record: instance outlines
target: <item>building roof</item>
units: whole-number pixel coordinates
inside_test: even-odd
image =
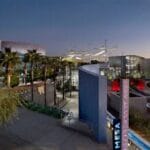
[[[86,72],[91,73],[89,74],[93,74],[97,76],[98,75],[99,77],[100,73],[100,69],[103,68],[108,68],[108,64],[106,63],[102,64],[94,64],[81,66],[80,69],[85,71]]]
[[[13,50],[11,51],[16,51],[20,53],[25,53],[28,51],[26,50],[31,50],[36,49],[38,53],[44,54],[45,56],[45,51],[42,47],[37,44],[33,44],[24,42],[10,41],[0,41],[0,48],[3,52],[4,48],[10,48]]]

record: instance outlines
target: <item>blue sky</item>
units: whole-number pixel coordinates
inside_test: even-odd
[[[43,47],[47,49],[48,54],[53,55],[59,55],[64,54],[67,50],[72,49],[78,49],[76,50],[85,49],[99,47],[102,45],[105,39],[108,41],[108,47],[119,47],[114,53],[132,54],[136,54],[148,57],[150,57],[150,0],[0,0],[0,40],[11,40],[28,42],[40,44]]]

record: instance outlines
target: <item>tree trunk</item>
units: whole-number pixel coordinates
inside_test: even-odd
[[[65,98],[65,91],[64,87],[65,75],[65,68],[63,68],[63,83],[62,81],[63,85],[62,84],[63,90],[62,88],[63,92],[62,90],[63,97],[63,101]]]
[[[9,73],[7,76],[7,84],[8,88],[10,88],[11,76]]]
[[[47,104],[47,100],[46,95],[47,97],[46,88],[46,76],[47,68],[48,67],[44,66],[44,92],[45,96],[44,103],[45,107]]]
[[[56,79],[54,79],[54,105],[56,105],[57,104],[56,99]]]
[[[11,69],[10,64],[8,64],[6,65],[6,69],[7,81],[7,87],[10,88],[11,78],[10,67]]]
[[[70,99],[72,95],[71,90],[72,92],[72,71],[71,64],[69,65],[69,69],[70,73],[69,71],[70,76],[69,74],[70,78]]]
[[[24,67],[24,82],[25,86],[27,83],[26,78],[27,80],[27,65],[26,67],[27,64],[25,62]]]
[[[64,86],[64,72],[63,74],[63,101],[65,99],[65,95]]]
[[[31,99],[33,102],[34,98],[34,91],[33,78],[33,63],[31,63]]]

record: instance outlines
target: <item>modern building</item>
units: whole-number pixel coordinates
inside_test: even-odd
[[[107,73],[108,79],[112,80],[115,79],[120,78],[121,74],[122,59],[126,60],[125,61],[125,75],[126,77],[135,78],[144,78],[142,77],[150,78],[150,59],[147,59],[143,57],[135,55],[116,56],[112,56],[108,58],[108,61],[103,61],[106,60],[106,57],[102,58],[104,59],[100,59],[104,56],[102,55],[99,56],[99,59],[96,59],[96,57],[92,57],[91,59],[89,59],[89,55],[84,53],[84,55],[83,56],[83,52],[78,53],[75,51],[70,51],[66,57],[63,58],[67,60],[68,61],[72,61],[76,63],[80,63],[81,62],[85,63],[90,64],[92,60],[96,63],[103,64],[107,62],[108,62],[109,66],[109,68],[107,71]],[[72,79],[73,83],[71,83],[77,87],[78,87],[78,73],[77,69],[76,71],[72,72]],[[101,55],[103,51],[100,51],[101,53]],[[92,55],[94,56],[94,54]]]
[[[150,79],[150,58],[146,58],[144,64],[144,71],[146,79]]]
[[[65,60],[73,61],[78,62],[83,62],[90,63],[92,60],[102,62],[107,62],[108,60],[107,53],[106,55],[106,51],[103,47],[102,49],[94,49],[85,51],[81,51],[73,50],[69,51],[64,57]]]
[[[68,52],[64,59],[71,61],[77,62],[92,63],[100,63],[109,62],[110,66],[109,77],[113,79],[118,77],[121,76],[121,72],[122,60],[123,58],[125,61],[125,74],[127,77],[140,78],[144,76],[147,68],[149,67],[147,61],[148,63],[148,59],[146,59],[143,57],[135,55],[116,56],[107,57],[107,51],[103,48],[104,49],[99,49],[88,51],[78,51],[72,50]]]
[[[144,72],[145,58],[140,56],[132,55],[128,55],[124,56],[115,56],[109,57],[110,71],[110,76],[112,76],[112,78],[116,78],[120,76],[121,76],[121,70],[122,64],[122,60],[124,60],[125,64],[125,73],[126,77],[141,78],[143,75],[144,77]]]
[[[42,54],[40,55],[45,55],[46,53],[45,49],[44,49],[38,45],[29,43],[22,42],[10,41],[4,41],[0,40],[0,51],[5,51],[6,48],[10,48],[12,52],[18,52],[20,56],[21,56],[28,52],[28,50],[33,50],[34,48],[37,52],[38,53]]]

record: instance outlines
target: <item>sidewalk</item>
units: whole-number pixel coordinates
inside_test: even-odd
[[[66,127],[68,129],[73,130],[82,134],[94,140],[95,141],[97,140],[94,137],[94,135],[92,131],[88,126],[87,124],[80,121],[79,121],[78,117],[79,119],[78,103],[78,92],[72,92],[72,96],[71,99],[68,95],[66,98],[68,102],[67,105],[65,105],[62,109],[67,112],[69,112],[69,115],[65,117],[62,121],[62,126]],[[108,128],[107,133],[108,137],[107,138],[107,149],[111,149],[112,147],[112,137],[111,133],[112,134],[110,130]]]
[[[12,123],[6,124],[8,125],[4,127],[0,127],[0,150],[108,150],[108,149],[107,145],[101,144],[96,143],[94,140],[87,136],[83,134],[73,130],[70,130],[66,128],[61,126],[61,121],[39,113],[30,111],[23,108],[19,108],[19,112],[18,119],[15,119]]]

